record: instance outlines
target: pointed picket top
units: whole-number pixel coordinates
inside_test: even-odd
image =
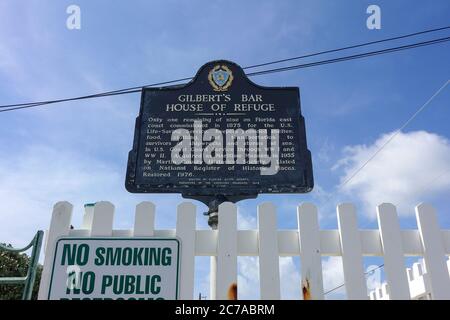
[[[155,205],[151,202],[147,201],[143,201],[136,206],[135,219],[133,234],[135,237],[142,236],[153,236],[154,232],[155,214]]]
[[[65,200],[57,203],[53,206],[52,219],[51,217],[50,227],[46,237],[45,251],[44,266],[41,277],[41,281],[39,289],[38,300],[47,299],[52,264],[52,260],[57,238],[68,235],[70,230],[73,209],[73,205]]]
[[[389,295],[390,299],[399,300],[405,300],[410,299],[410,295],[406,267],[404,261],[404,252],[402,242],[402,238],[400,226],[395,206],[390,203],[383,203],[377,207],[377,216],[382,247],[384,255],[384,267],[386,274],[387,281],[390,290]]]
[[[273,203],[265,202],[258,206],[257,214],[259,235],[258,239],[260,283],[260,298],[266,300],[273,300],[280,299],[280,283],[279,260],[279,252],[277,234],[277,224],[276,209]]]
[[[181,299],[192,300],[193,298],[195,271],[195,253],[196,231],[196,206],[189,202],[184,202],[178,205],[177,210],[176,235],[181,241],[182,250],[181,251],[181,264],[180,268],[181,272],[180,293],[179,298]]]
[[[88,203],[84,205],[84,213],[82,222],[81,229],[84,229],[91,230],[92,226],[92,222],[93,214],[95,203]]]
[[[317,209],[316,205],[310,202],[303,202],[297,207],[300,209],[306,211],[317,211]]]
[[[356,211],[354,205],[350,203],[344,203],[337,206],[338,225],[340,237],[345,284],[346,291],[348,299],[368,299],[366,281],[364,273],[362,245],[361,238],[357,223]]]
[[[301,276],[302,294],[304,300],[321,300],[324,298],[321,253],[320,234],[317,210],[316,206],[311,203],[306,202],[299,205],[297,209],[297,216],[299,236],[299,240],[301,267]]]
[[[180,212],[189,212],[196,211],[196,207],[192,202],[188,202],[187,201],[180,203],[177,207],[177,211]]]
[[[382,213],[380,214],[384,214],[384,212],[391,212],[393,209],[396,213],[396,208],[394,204],[387,202],[383,203],[382,203],[377,206],[378,211]]]
[[[431,294],[433,299],[450,299],[450,278],[445,259],[446,252],[442,235],[438,222],[435,210],[430,204],[422,203],[415,207],[417,223],[421,240],[424,253],[424,260],[426,267],[426,272],[430,280],[431,288]]]
[[[69,216],[71,217],[73,209],[73,205],[70,202],[66,201],[61,201],[54,204],[53,208],[52,221],[54,216],[63,216],[67,217]]]
[[[216,288],[216,293],[215,297],[218,299],[237,299],[237,207],[234,203],[226,202],[219,205],[218,222],[217,259]]]
[[[267,201],[258,205],[258,209],[263,210],[265,211],[263,212],[272,212],[276,211],[276,206],[271,202]]]
[[[223,203],[219,205],[219,212],[224,212],[233,211],[237,210],[237,205],[231,202],[223,202]]]
[[[105,201],[100,201],[95,204],[94,209],[93,219],[92,223],[91,236],[112,236],[112,230],[114,214],[115,207],[111,202]]]

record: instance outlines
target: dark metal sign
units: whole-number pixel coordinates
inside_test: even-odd
[[[136,121],[133,149],[129,153],[126,181],[126,189],[133,193],[181,193],[184,197],[197,199],[207,203],[218,195],[230,201],[256,197],[260,193],[304,193],[313,190],[313,180],[311,155],[307,147],[304,119],[300,111],[299,87],[262,87],[251,82],[237,64],[221,60],[207,63],[198,72],[194,79],[186,85],[156,88],[143,88],[140,111]]]

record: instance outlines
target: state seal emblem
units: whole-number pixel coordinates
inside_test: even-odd
[[[231,86],[233,79],[233,75],[231,70],[225,65],[217,65],[209,72],[208,77],[209,82],[215,91],[227,91],[227,89]]]

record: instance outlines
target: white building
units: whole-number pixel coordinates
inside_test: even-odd
[[[432,297],[429,278],[426,269],[425,261],[421,258],[418,262],[413,264],[412,268],[408,268],[406,269],[409,285],[411,299],[416,300],[431,300]],[[380,287],[370,292],[369,296],[371,300],[390,300],[389,293],[389,287],[387,283],[383,283]],[[450,276],[450,258],[447,261],[447,266]]]

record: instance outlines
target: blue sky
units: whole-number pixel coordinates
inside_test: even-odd
[[[244,66],[403,34],[447,25],[450,17],[450,3],[446,1],[213,1],[32,1],[1,0],[0,5],[0,104],[6,104],[75,96],[192,76],[201,65],[210,60],[227,59]],[[414,206],[423,201],[431,202],[437,209],[441,226],[450,229],[448,210],[450,203],[450,119],[448,87],[359,174],[345,188],[337,189],[338,184],[358,167],[397,129],[450,78],[449,43],[364,59],[251,78],[258,84],[273,86],[299,86],[301,92],[302,112],[306,122],[308,146],[312,153],[316,188],[310,195],[267,195],[239,203],[241,226],[256,228],[256,204],[271,200],[278,206],[278,228],[296,228],[295,208],[301,201],[313,201],[319,208],[322,228],[337,228],[335,207],[338,202],[350,201],[356,204],[360,227],[376,228],[375,205],[381,202],[392,202],[398,206],[402,227],[415,228]],[[154,201],[158,207],[157,228],[174,228],[174,205],[184,200],[178,195],[133,195],[126,192],[124,185],[127,156],[132,144],[135,117],[138,113],[140,94],[93,99],[0,114],[0,239],[18,246],[30,240],[36,229],[47,229],[52,206],[56,201],[67,200],[75,205],[74,225],[80,225],[84,203],[107,200],[117,205],[115,228],[131,228],[134,206],[142,200]],[[366,8],[371,4],[380,5],[382,15],[382,30],[368,30]],[[81,30],[68,30],[66,8],[73,3],[81,7]],[[298,259],[283,260],[285,274],[298,274]],[[253,297],[252,284],[258,280],[241,278],[243,297]],[[326,260],[332,275],[326,286],[339,284],[335,260]],[[207,208],[199,204],[198,223],[200,228],[208,227],[201,213]],[[195,289],[205,293],[204,275],[198,276]],[[417,38],[408,42],[446,36],[448,31]],[[198,259],[199,271],[207,275],[207,260]],[[300,291],[283,286],[287,297],[295,296]],[[255,261],[248,259],[240,264],[241,268],[251,268]],[[404,45],[407,41],[397,41],[391,45]],[[380,261],[367,259],[367,266]],[[282,277],[286,283],[292,278]]]

